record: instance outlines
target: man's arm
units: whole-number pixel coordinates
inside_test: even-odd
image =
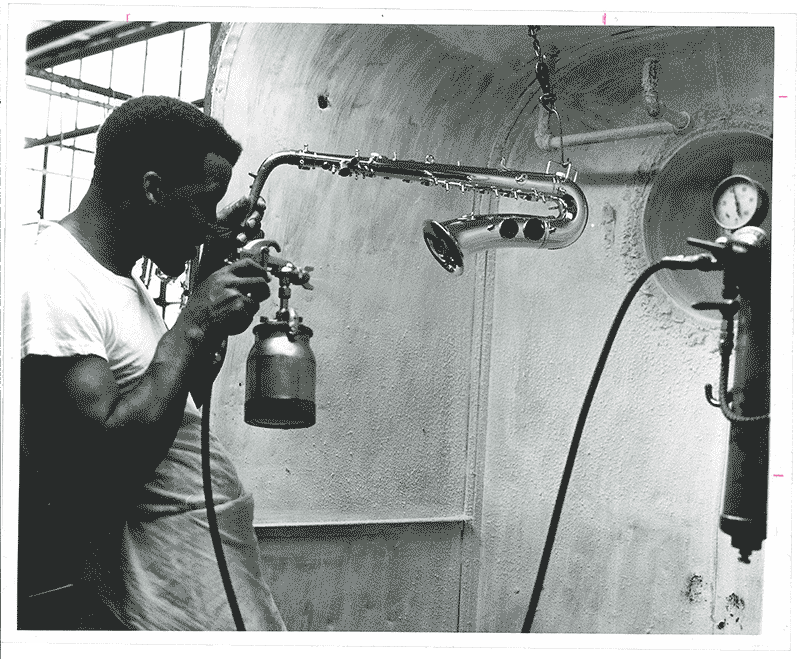
[[[100,472],[113,474],[117,485],[135,487],[147,481],[166,454],[181,424],[187,395],[199,369],[205,368],[210,350],[226,336],[243,332],[249,325],[260,304],[269,294],[265,270],[252,261],[244,260],[225,267],[214,273],[201,285],[174,325],[160,340],[151,363],[134,388],[122,395],[107,362],[98,356],[62,357],[27,356],[22,362],[23,394],[22,402],[27,426],[41,424],[43,420],[58,421],[52,433],[25,433],[25,440],[38,455],[47,457],[48,450],[42,451],[41,443],[66,442],[73,446],[78,464],[90,464]]]
[[[193,300],[185,307],[174,326],[159,341],[153,359],[134,388],[122,395],[107,361],[97,355],[51,356],[28,354],[21,363],[21,428],[19,550],[19,585],[21,597],[78,582],[90,541],[117,532],[136,491],[149,480],[167,453],[181,424],[189,387],[209,348],[223,337],[244,331],[269,292],[264,268],[246,259],[215,272],[198,288]]]

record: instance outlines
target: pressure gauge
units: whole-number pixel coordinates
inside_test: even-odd
[[[742,175],[734,175],[725,179],[718,185],[713,194],[712,203],[715,220],[720,227],[732,231],[747,225],[759,225],[766,216],[769,205],[768,195],[762,185],[754,180]]]

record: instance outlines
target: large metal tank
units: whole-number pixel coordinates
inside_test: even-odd
[[[642,102],[642,66],[647,57],[661,60],[657,90],[663,103],[692,117],[690,130],[565,147],[589,203],[589,225],[577,243],[560,251],[496,250],[469,256],[464,277],[450,276],[430,257],[421,238],[424,219],[448,220],[467,212],[527,212],[520,202],[383,180],[346,180],[318,171],[278,168],[267,183],[264,229],[296,264],[314,266],[315,291],[298,291],[291,299],[313,331],[318,366],[317,425],[289,432],[248,427],[242,421],[244,363],[253,337],[235,337],[215,391],[213,424],[254,495],[265,568],[290,629],[516,632],[522,625],[579,406],[613,315],[633,279],[654,259],[681,248],[687,235],[707,238],[715,232],[706,200],[717,181],[732,170],[771,182],[773,33],[771,28],[542,27],[537,38],[550,59],[564,135],[653,124]],[[657,633],[755,633],[760,629],[763,550],[744,566],[718,529],[728,425],[703,397],[703,384],[718,377],[717,319],[693,311],[690,303],[720,294],[719,279],[694,276],[658,278],[635,300],[615,345],[587,422],[533,631],[544,632]],[[273,152],[304,147],[333,154],[378,153],[392,157],[541,172],[562,154],[541,134],[533,43],[526,26],[252,24],[223,24],[217,36],[206,107],[245,146],[228,197],[243,195],[261,161]],[[553,116],[548,131],[560,134]]]

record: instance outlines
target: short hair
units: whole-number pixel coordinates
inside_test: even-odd
[[[106,119],[97,134],[95,166],[92,182],[99,187],[102,193],[115,193],[127,199],[141,183],[141,177],[148,171],[156,171],[170,186],[185,184],[202,173],[206,154],[215,153],[235,166],[243,147],[235,141],[220,123],[192,104],[167,96],[140,96],[126,102],[114,110]]]

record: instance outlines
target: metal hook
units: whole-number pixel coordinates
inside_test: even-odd
[[[720,401],[713,396],[713,384],[707,383],[704,388],[705,396],[708,403],[712,406],[720,409],[721,405]]]

